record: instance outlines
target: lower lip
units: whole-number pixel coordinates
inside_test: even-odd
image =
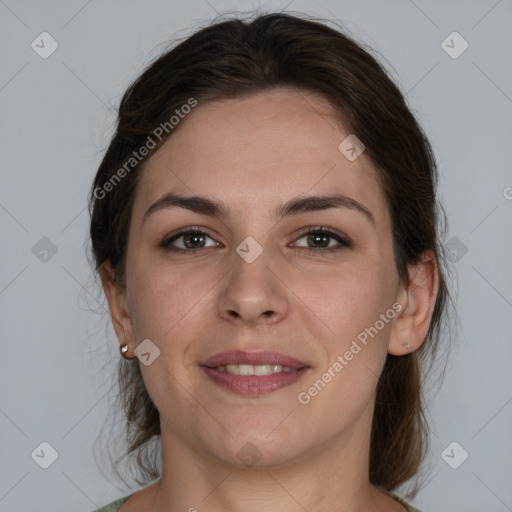
[[[294,372],[281,372],[263,376],[247,375],[237,375],[229,373],[226,371],[219,371],[213,368],[202,366],[200,367],[212,381],[219,386],[240,395],[250,395],[254,396],[267,394],[293,384],[299,380],[308,369],[307,367],[301,368]]]

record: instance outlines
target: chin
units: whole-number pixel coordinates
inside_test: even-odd
[[[283,465],[291,462],[302,454],[304,450],[304,444],[298,436],[295,440],[284,428],[282,433],[269,435],[270,429],[254,429],[244,428],[243,434],[230,436],[226,434],[223,443],[211,446],[212,437],[205,440],[209,445],[207,449],[215,458],[225,464],[238,467],[258,468]]]

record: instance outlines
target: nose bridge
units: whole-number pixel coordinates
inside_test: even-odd
[[[264,316],[278,317],[285,313],[286,299],[282,286],[276,276],[276,261],[271,248],[259,242],[250,236],[242,240],[232,253],[231,267],[224,286],[219,298],[219,314],[240,317],[247,322],[254,322]]]
[[[240,296],[240,300],[250,300],[250,296],[253,295],[255,299],[269,293],[271,276],[267,275],[270,273],[269,267],[271,251],[267,244],[260,244],[254,237],[246,237],[236,248],[233,257],[233,263],[231,277],[231,285],[240,289],[244,296]]]

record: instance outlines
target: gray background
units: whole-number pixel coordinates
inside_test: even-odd
[[[88,223],[85,196],[112,133],[115,118],[112,111],[127,86],[172,37],[184,36],[207,20],[230,9],[246,11],[259,7],[255,1],[192,0],[186,3],[163,1],[28,1],[0,0],[0,61],[1,155],[0,221],[2,233],[2,263],[0,271],[1,348],[0,397],[0,511],[90,511],[128,492],[97,466],[91,448],[113,404],[112,376],[118,356],[116,341],[84,252]],[[314,2],[297,0],[289,4],[269,1],[258,5],[262,10],[288,9],[342,21],[353,36],[380,52],[434,145],[441,175],[440,196],[449,217],[448,243],[453,249],[453,265],[458,275],[456,340],[442,386],[428,403],[433,434],[426,485],[413,503],[426,512],[512,511],[512,371],[512,274],[510,270],[512,240],[512,180],[510,147],[512,131],[512,4],[511,0],[448,1],[393,0],[388,2],[351,0]],[[45,60],[30,45],[44,30],[50,33],[60,47]],[[441,43],[455,30],[470,44],[462,55],[452,59]],[[49,469],[42,469],[31,456],[35,449],[43,460],[39,444],[46,440],[59,454]],[[454,440],[461,446],[447,452],[453,465],[465,449],[470,457],[455,470],[440,455]],[[448,39],[452,52],[462,48],[461,41]],[[113,437],[124,438],[119,427]]]

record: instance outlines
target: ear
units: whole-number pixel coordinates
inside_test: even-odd
[[[410,284],[406,287],[401,286],[397,299],[402,307],[393,325],[387,352],[393,355],[404,355],[420,348],[424,342],[429,328],[437,296],[439,284],[438,267],[434,252],[426,251],[423,255],[420,263],[409,267]]]
[[[115,279],[115,270],[112,269],[108,261],[101,266],[100,273],[102,283],[109,305],[113,326],[120,345],[127,344],[133,344],[133,326],[130,313],[127,304],[125,288]],[[136,348],[133,345],[132,351]]]

